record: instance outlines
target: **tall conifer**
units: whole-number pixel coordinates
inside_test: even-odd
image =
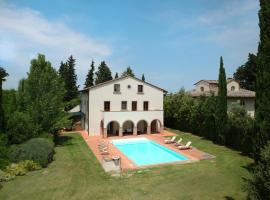
[[[224,58],[220,57],[220,67],[219,72],[218,87],[217,106],[216,112],[217,110],[216,117],[216,142],[223,144],[225,143],[226,136],[227,122],[227,85],[225,69],[223,65],[223,59]]]
[[[94,72],[95,68],[94,65],[94,61],[92,61],[91,65],[86,78],[85,83],[85,87],[90,87],[94,85]]]

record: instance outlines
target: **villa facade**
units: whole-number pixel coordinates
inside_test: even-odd
[[[155,132],[163,132],[163,98],[165,90],[134,77],[128,76],[118,78],[81,90],[81,102],[80,109],[83,114],[81,123],[83,127],[88,133],[90,135],[102,135],[103,137],[131,135],[157,133]]]
[[[251,117],[254,117],[255,109],[255,92],[241,88],[239,82],[231,78],[227,79],[227,95],[228,109],[234,104],[239,104],[243,106]],[[192,90],[187,92],[192,96],[195,97],[204,96],[217,95],[218,91],[218,81],[216,80],[201,80],[194,84],[195,88]]]

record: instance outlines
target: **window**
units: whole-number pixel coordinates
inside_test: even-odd
[[[204,87],[200,87],[201,92],[204,92]]]
[[[127,101],[122,101],[121,104],[121,109],[123,110],[127,110]]]
[[[235,91],[235,86],[232,86],[231,89],[231,91]]]
[[[132,111],[137,111],[137,101],[132,101]]]
[[[119,93],[120,91],[120,84],[114,84],[114,91],[115,93]]]
[[[149,105],[148,101],[144,101],[143,106],[144,111],[148,111],[148,105],[149,107],[148,103]]]
[[[143,93],[143,85],[138,85],[138,93]]]
[[[240,105],[243,106],[245,106],[245,101],[241,99],[240,101]]]
[[[110,111],[110,101],[105,101],[104,104],[104,111]]]

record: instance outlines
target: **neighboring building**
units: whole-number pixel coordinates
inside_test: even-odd
[[[81,111],[83,115],[81,124],[86,131],[88,131],[89,135],[102,135],[103,137],[114,136],[120,136],[133,134],[133,135],[159,132],[163,132],[163,98],[165,90],[136,78],[129,76],[125,76],[96,85],[85,89],[81,91]]]
[[[228,109],[233,104],[237,103],[244,106],[247,112],[250,116],[254,117],[255,107],[254,109],[255,99],[255,92],[253,91],[248,90],[240,88],[239,82],[231,78],[227,79],[227,91],[228,105]],[[217,95],[218,91],[218,81],[216,80],[201,80],[194,84],[195,88],[187,93],[194,97],[204,96]]]

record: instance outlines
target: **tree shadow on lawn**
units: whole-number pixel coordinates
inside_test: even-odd
[[[56,146],[60,146],[73,145],[71,141],[72,137],[64,135],[58,135],[57,137],[56,135],[55,144]]]
[[[229,196],[225,196],[224,199],[229,200],[236,200],[234,198]]]

